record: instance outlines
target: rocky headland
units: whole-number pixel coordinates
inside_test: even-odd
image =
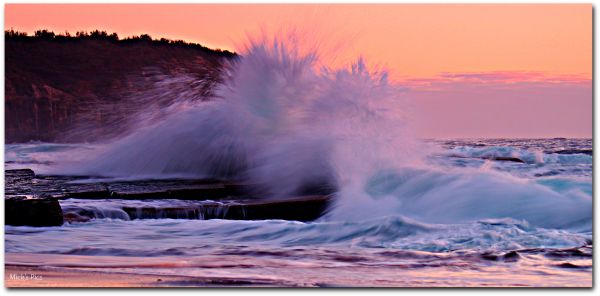
[[[131,114],[131,108],[140,108],[140,106],[128,106],[122,103],[129,95],[149,89],[156,75],[171,75],[182,73],[198,79],[200,83],[197,87],[208,96],[214,84],[219,81],[221,65],[227,60],[235,59],[236,54],[228,51],[210,49],[198,44],[162,39],[157,40],[145,35],[120,39],[117,35],[99,31],[89,33],[79,32],[75,35],[58,35],[42,29],[31,36],[13,31],[5,31],[5,109],[6,143],[20,143],[32,141],[55,142],[77,142],[98,140],[98,135],[110,135],[115,129],[115,123],[123,122],[126,117]],[[87,130],[78,134],[76,129],[80,126],[85,126]],[[89,132],[90,128],[98,132]]]

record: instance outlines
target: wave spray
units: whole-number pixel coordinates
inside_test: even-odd
[[[283,198],[300,194],[307,188],[323,187],[335,188],[335,202],[323,220],[358,220],[387,216],[401,216],[431,223],[457,223],[485,219],[506,218],[523,220],[538,226],[556,228],[591,225],[591,196],[576,189],[566,192],[558,192],[534,182],[480,169],[444,170],[426,164],[423,143],[417,140],[410,123],[410,102],[402,88],[388,81],[387,71],[369,70],[362,58],[346,69],[319,68],[317,51],[300,52],[298,44],[286,39],[265,40],[251,42],[239,59],[225,66],[223,72],[223,83],[217,86],[211,99],[206,101],[179,99],[160,109],[160,117],[149,116],[123,137],[102,146],[83,168],[79,165],[76,173],[124,178],[200,178],[204,177],[243,181],[255,184],[264,197]],[[165,87],[161,91],[166,95],[178,90]],[[152,115],[152,109],[143,111]]]

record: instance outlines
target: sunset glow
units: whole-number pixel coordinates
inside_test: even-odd
[[[433,83],[438,91],[445,92],[444,101],[460,100],[474,102],[481,99],[481,92],[488,90],[490,83],[501,84],[503,89],[522,89],[519,93],[527,97],[518,105],[519,109],[534,110],[540,103],[548,110],[561,110],[567,106],[582,111],[571,117],[567,116],[558,120],[546,112],[537,115],[548,131],[562,131],[561,136],[591,136],[592,20],[592,6],[588,4],[574,5],[371,5],[352,4],[336,5],[231,5],[227,4],[177,5],[132,5],[126,4],[76,5],[70,4],[48,5],[6,4],[5,28],[29,32],[44,28],[57,32],[91,31],[97,29],[118,33],[122,37],[149,33],[153,38],[181,39],[202,44],[209,47],[240,51],[248,37],[264,32],[271,34],[294,28],[309,36],[323,54],[329,66],[338,67],[347,65],[360,56],[365,57],[369,65],[382,66],[388,69],[392,78],[415,91],[425,87],[429,92]],[[446,116],[436,119],[454,131],[448,134],[426,124],[423,128],[426,136],[555,136],[548,132],[528,129],[529,121],[516,122],[519,130],[499,126],[484,130],[473,127],[461,131],[450,118],[458,115],[446,112]],[[517,108],[512,99],[506,99],[496,91],[491,97],[509,110]],[[415,105],[427,115],[432,111],[428,104],[416,100]],[[499,123],[506,114],[496,111],[487,118]],[[532,83],[544,87],[534,92],[521,86]],[[558,98],[541,102],[546,94]],[[465,89],[479,86],[477,94]],[[470,111],[485,114],[490,112],[478,109]]]
[[[594,267],[593,56],[593,6],[589,4],[9,4],[5,7],[4,60],[4,184],[5,286],[9,288],[87,287],[184,288],[278,287],[283,288],[504,288],[592,288]]]

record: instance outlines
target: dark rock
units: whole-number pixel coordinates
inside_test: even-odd
[[[570,248],[568,249],[563,249],[551,250],[546,253],[545,254],[546,257],[555,258],[559,258],[580,257],[587,257],[592,258],[592,253],[584,248]]]
[[[15,177],[29,178],[33,178],[35,175],[34,171],[30,169],[11,169],[9,170],[5,170],[5,174]]]
[[[190,180],[155,180],[101,183],[83,183],[70,181],[81,179],[81,177],[35,175],[32,170],[21,170],[17,171],[6,171],[7,181],[5,191],[7,196],[19,196],[24,195],[38,197],[49,196],[52,200],[77,199],[89,199],[93,200],[108,199],[141,200],[170,199],[205,201],[221,199],[222,203],[197,203],[189,206],[163,207],[131,207],[123,204],[123,209],[130,219],[154,219],[161,218],[184,219],[224,219],[247,220],[279,219],[303,221],[311,221],[317,219],[326,211],[330,197],[326,194],[335,191],[335,186],[326,182],[310,184],[299,189],[302,197],[273,200],[260,199],[259,184],[239,182],[226,182],[212,179]],[[87,209],[79,209],[65,208],[66,214],[63,221],[73,222],[94,218],[104,218]]]
[[[125,211],[131,220],[142,219],[193,219],[191,220],[200,219],[204,219],[204,210],[200,207],[167,207],[163,208],[149,207],[122,207],[123,211]],[[221,218],[217,215],[213,215],[210,219],[215,218]]]
[[[190,180],[172,180],[168,181],[156,181],[152,182],[144,181],[140,181],[139,184],[108,184],[104,186],[107,189],[87,191],[85,187],[79,188],[69,188],[70,191],[58,199],[78,198],[79,199],[121,199],[136,200],[159,199],[201,200],[215,200],[224,199],[230,197],[249,197],[252,193],[251,184],[224,183],[217,180],[213,183],[197,184],[189,184]],[[65,184],[57,183],[58,186],[65,186]]]
[[[122,208],[132,220],[137,219],[160,219],[164,218],[177,219],[218,219],[241,220],[259,220],[276,219],[302,221],[310,221],[315,220],[324,214],[331,198],[327,196],[304,196],[306,197],[267,201],[238,202],[230,204],[222,204],[216,203],[185,207],[132,207],[126,206]]]
[[[19,169],[15,170],[5,170],[5,195],[32,195],[33,193],[30,187],[35,176],[34,172],[29,169]]]
[[[92,191],[74,192],[70,192],[59,198],[62,199],[70,198],[83,199],[107,199],[111,198],[112,195],[110,191],[106,190],[101,190],[97,191]]]
[[[493,261],[494,261],[515,262],[519,260],[521,257],[518,252],[514,251],[510,251],[502,255],[491,253],[493,252],[488,252],[481,254],[482,259]]]
[[[107,189],[106,184],[100,183],[75,183],[71,181],[87,178],[78,176],[55,176],[34,174],[34,172],[28,169],[20,170],[5,170],[5,196],[35,196],[48,195],[53,196],[59,199],[64,199],[70,192],[72,197],[79,195],[84,195],[93,192],[99,192]],[[106,197],[104,194],[102,197]]]
[[[72,212],[68,212],[70,213],[65,213],[63,216],[64,221],[67,222],[71,223],[74,222],[87,222],[91,219],[88,217],[77,214],[79,213]]]
[[[520,163],[524,163],[526,162],[521,159],[516,157],[512,157],[492,156],[472,157],[456,154],[451,154],[453,155],[449,155],[449,157],[458,158],[476,159],[480,159],[498,161],[506,161]]]
[[[304,196],[306,197],[283,199],[284,200],[254,202],[229,208],[224,218],[238,220],[257,220],[276,219],[302,221],[304,222],[316,220],[326,212],[331,198],[328,196]]]
[[[576,269],[589,268],[592,266],[582,266],[574,264],[569,262],[564,262],[566,263],[563,263],[556,265],[557,267],[571,269]]]
[[[497,261],[499,257],[500,256],[490,253],[484,253],[480,255],[482,256],[481,257],[486,260],[495,261]]]
[[[99,178],[92,176],[63,176],[35,175],[33,171],[27,169],[23,170],[5,170],[6,179],[5,194],[9,196],[17,196],[21,195],[36,196],[43,194],[49,194],[61,200],[70,198],[83,199],[126,199],[135,200],[158,199],[203,200],[216,200],[232,198],[241,199],[257,198],[264,195],[257,189],[261,186],[256,184],[240,182],[226,182],[221,180],[211,179],[184,180],[180,179],[158,180],[150,180],[91,183],[72,182],[76,180],[84,180],[88,178]],[[299,195],[317,195],[317,193],[309,194],[298,194]],[[321,192],[330,192],[331,188],[325,191]]]
[[[327,195],[332,194],[337,191],[337,186],[332,180],[332,178],[323,178],[323,180],[319,182],[309,182],[304,184],[292,194],[296,196],[315,195]]]
[[[115,191],[111,192],[111,198],[140,200],[149,199],[169,199],[192,200],[209,200],[222,199],[231,196],[237,195],[237,193],[229,188],[221,184],[217,184],[213,186],[207,186],[204,188],[198,188],[176,189],[163,191],[149,192],[117,192]]]
[[[514,157],[502,157],[492,156],[490,157],[483,157],[483,159],[498,161],[505,161],[521,163],[525,163],[524,161],[518,158]]]
[[[53,198],[28,199],[24,197],[14,197],[5,199],[5,225],[24,226],[59,226],[63,224],[63,213],[58,201]]]
[[[593,150],[591,149],[564,149],[566,150],[561,150],[553,151],[553,153],[560,154],[584,154],[592,156],[593,154]]]
[[[503,259],[508,262],[514,262],[518,261],[521,257],[518,252],[514,251],[509,251],[511,252],[508,252],[503,255]]]

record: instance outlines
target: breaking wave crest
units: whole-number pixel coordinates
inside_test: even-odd
[[[592,198],[590,193],[577,187],[558,190],[553,186],[480,168],[468,169],[446,169],[425,164],[425,143],[418,141],[411,123],[410,102],[401,87],[389,81],[386,71],[370,70],[361,58],[347,69],[317,68],[317,51],[300,52],[298,45],[285,39],[252,41],[240,58],[225,67],[222,83],[215,89],[213,97],[209,101],[187,100],[175,101],[153,122],[145,121],[123,137],[108,143],[102,143],[85,165],[77,168],[58,167],[57,172],[127,178],[211,177],[249,181],[266,196],[285,197],[300,193],[304,187],[327,186],[335,188],[336,200],[325,219],[340,221],[363,220],[387,216],[403,216],[429,223],[459,223],[484,219],[508,218],[526,221],[536,226],[551,228],[591,227]],[[513,150],[471,150],[464,148],[455,152],[471,155],[504,154],[520,154],[526,164],[553,161],[545,155]],[[587,162],[591,155],[556,155],[557,159],[568,157]],[[173,91],[165,87],[164,94]]]

